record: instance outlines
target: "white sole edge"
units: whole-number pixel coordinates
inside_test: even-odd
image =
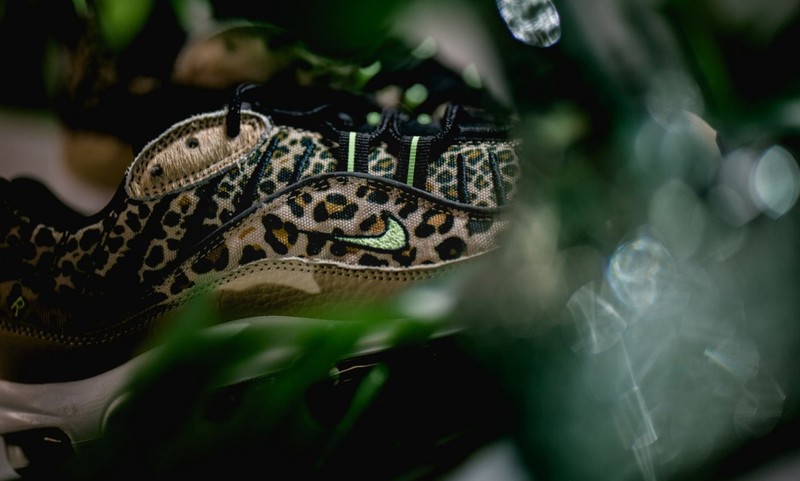
[[[22,467],[18,454],[10,451],[2,435],[39,428],[59,428],[72,440],[73,448],[78,452],[81,444],[102,437],[108,417],[127,395],[129,382],[138,369],[158,352],[157,348],[132,359],[124,364],[96,376],[76,381],[41,384],[24,384],[0,380],[0,481],[10,481],[21,479],[15,468]],[[239,373],[234,382],[240,382],[274,373],[285,367],[300,353],[290,347],[266,349],[256,362],[248,364],[248,369]],[[202,333],[222,339],[237,334],[251,326],[261,326],[284,323],[294,325],[305,322],[348,322],[278,316],[261,316],[228,322],[208,329]],[[349,358],[380,351],[391,345],[393,331],[375,332],[359,340]],[[439,329],[429,339],[455,334],[459,329]]]

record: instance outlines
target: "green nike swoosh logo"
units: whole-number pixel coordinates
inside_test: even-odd
[[[372,249],[386,251],[393,251],[402,249],[406,247],[408,243],[408,235],[406,231],[397,219],[390,215],[386,215],[386,227],[383,233],[373,236],[346,236],[334,235],[334,238],[340,241],[349,243]]]

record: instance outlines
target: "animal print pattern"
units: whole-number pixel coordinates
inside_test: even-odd
[[[179,123],[145,147],[128,169],[123,190],[93,224],[66,229],[41,224],[18,213],[9,202],[0,206],[0,341],[3,331],[24,332],[35,338],[88,342],[88,333],[120,327],[108,313],[117,310],[122,318],[183,295],[193,287],[235,277],[257,263],[277,259],[301,259],[349,269],[376,269],[391,272],[412,268],[437,268],[493,250],[505,223],[496,207],[512,199],[519,169],[513,141],[462,142],[451,146],[430,164],[425,193],[391,180],[401,162],[386,143],[373,147],[369,154],[368,177],[339,171],[338,144],[319,133],[289,125],[275,125],[267,115],[243,110],[241,135],[229,140],[225,133],[225,110],[196,116]],[[95,305],[108,305],[109,310],[95,309]]]
[[[427,190],[450,200],[478,206],[494,206],[503,205],[510,201],[515,194],[520,172],[515,152],[516,146],[510,142],[490,142],[474,143],[453,144],[437,159],[430,164],[426,185]],[[463,174],[459,170],[459,163],[462,163]]]
[[[368,172],[373,175],[389,178],[392,178],[397,170],[398,159],[390,154],[385,143],[381,143],[370,151],[368,159]]]
[[[253,262],[279,258],[297,258],[327,262],[343,266],[377,267],[391,269],[441,265],[453,261],[474,256],[493,249],[505,222],[488,212],[453,208],[431,199],[414,196],[409,190],[370,180],[345,176],[332,176],[308,183],[277,198],[249,215],[183,264],[169,280],[156,289],[164,300],[194,286],[215,283],[219,278]],[[405,241],[402,246],[389,250],[355,244],[342,239],[357,236],[376,236],[386,231],[390,217],[399,220],[404,227]]]
[[[235,165],[225,172],[213,189],[208,189],[203,198],[212,199],[204,203],[204,217],[202,224],[204,231],[210,232],[227,222],[241,210],[240,203],[244,194],[243,190],[249,178],[258,174],[260,181],[258,185],[259,198],[267,198],[282,186],[291,182],[294,175],[299,178],[335,170],[336,161],[329,148],[324,146],[318,133],[281,126],[277,126],[269,140],[260,143],[242,163]],[[202,201],[198,191],[183,191],[169,201],[169,206],[157,222],[164,229],[156,229],[152,236],[152,242],[144,256],[139,275],[140,282],[146,281],[149,272],[159,272],[175,259],[175,255],[187,233],[187,225]],[[156,202],[151,201],[145,210],[142,203],[135,212],[145,212],[152,218]],[[140,228],[145,219],[128,214],[130,219],[136,219],[135,224]],[[255,173],[262,163],[262,170]]]
[[[262,179],[259,185],[259,191],[263,197],[271,195],[281,188],[291,184],[303,178],[337,170],[337,161],[332,150],[335,144],[329,142],[316,132],[284,126],[280,126],[265,148],[265,156],[271,160],[260,175]]]

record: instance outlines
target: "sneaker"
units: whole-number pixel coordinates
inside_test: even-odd
[[[213,297],[225,322],[255,316],[335,316],[337,307],[388,298],[413,285],[448,274],[495,249],[508,221],[502,214],[513,199],[520,170],[510,127],[475,109],[453,104],[429,123],[418,123],[397,110],[370,113],[366,108],[329,104],[303,111],[270,107],[263,92],[252,86],[236,89],[226,108],[192,116],[169,127],[139,150],[112,200],[103,210],[88,218],[73,211],[32,178],[0,181],[0,435],[50,425],[62,399],[78,405],[110,386],[141,349],[192,298],[203,292]],[[39,399],[43,406],[29,407],[38,417],[26,411],[29,399]]]

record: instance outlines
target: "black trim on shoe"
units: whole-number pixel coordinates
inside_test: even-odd
[[[489,152],[489,163],[492,176],[492,180],[496,198],[496,202],[498,206],[506,205],[507,200],[507,194],[503,183],[498,161],[497,156],[495,152]]]
[[[420,189],[425,189],[427,178],[428,168],[431,158],[432,137],[414,136],[403,136],[401,143],[400,157],[401,161],[394,179]]]
[[[42,183],[36,179],[22,176],[10,180],[0,179],[0,206],[23,217],[27,217],[38,223],[51,225],[62,230],[71,229],[88,224],[89,217],[79,212],[67,205]]]
[[[436,159],[458,139],[476,143],[483,139],[499,140],[506,132],[504,127],[486,123],[466,108],[453,104],[448,107],[443,118],[428,125],[412,121],[398,111],[384,111],[377,126],[366,122],[366,117],[342,104],[327,104],[305,111],[266,109],[257,102],[245,104],[246,97],[253,96],[260,90],[244,87],[236,91],[226,117],[228,133],[238,134],[242,108],[252,108],[272,117],[276,124],[293,127],[305,125],[309,131],[319,133],[346,154],[353,153],[349,169],[301,178],[311,152],[296,162],[291,184],[259,201],[256,192],[261,177],[268,167],[275,146],[269,148],[262,154],[241,198],[234,200],[235,210],[222,216],[211,206],[212,195],[224,177],[219,173],[193,188],[199,201],[193,213],[181,219],[188,236],[174,241],[173,255],[148,262],[151,239],[163,239],[164,215],[178,194],[175,190],[144,202],[128,197],[125,188],[130,172],[111,201],[100,213],[87,217],[64,210],[69,220],[45,222],[53,227],[69,224],[65,232],[102,220],[102,231],[96,245],[81,247],[87,261],[76,266],[72,281],[78,287],[74,290],[62,289],[58,291],[31,286],[41,291],[37,314],[53,324],[44,327],[42,333],[52,339],[74,339],[78,342],[101,342],[124,332],[132,319],[142,319],[141,309],[149,309],[150,286],[165,279],[183,261],[232,228],[233,224],[282,195],[312,185],[358,178],[366,180],[365,185],[400,190],[414,201],[425,200],[443,210],[488,214],[500,209],[468,205],[464,159],[459,155],[458,203],[425,190],[429,162]],[[108,232],[124,221],[112,214],[124,211],[124,204],[147,207],[147,211],[132,215],[138,225],[124,252],[103,276],[95,270],[103,263],[97,246],[107,247]],[[393,179],[368,174],[369,149],[385,141],[390,151],[402,151],[398,164],[399,176]],[[0,200],[4,207],[2,215],[17,216],[19,208],[38,210],[26,204],[34,200],[29,194],[21,201],[14,196],[10,182],[0,183]],[[54,213],[68,208],[52,197],[46,203]],[[59,214],[43,212],[40,218],[31,218],[34,225]],[[223,225],[205,224],[206,219],[218,218]],[[118,319],[103,317],[110,312],[124,314]],[[54,323],[63,323],[58,328],[50,329]]]
[[[258,160],[255,169],[251,175],[241,193],[242,194],[233,200],[234,207],[237,212],[242,210],[247,206],[252,204],[255,200],[258,194],[258,189],[268,165],[271,163],[272,157],[278,145],[279,141],[278,137],[273,137],[264,152]]]
[[[431,161],[438,159],[450,145],[454,144],[454,139],[458,133],[457,118],[462,110],[461,106],[457,104],[449,104],[439,125],[428,125],[409,120],[407,117],[398,115],[392,125],[391,135],[401,147],[398,155],[400,162],[394,177],[396,181],[405,183],[424,190],[427,181],[428,167]],[[414,169],[410,174],[409,169]]]
[[[467,181],[465,165],[465,160],[462,154],[458,154],[456,159],[457,177],[457,190],[458,202],[468,205],[470,197],[467,188]]]
[[[302,155],[298,156],[295,160],[294,170],[293,171],[288,182],[290,185],[299,181],[303,172],[309,166],[309,160],[315,149],[316,145],[311,140],[304,138],[301,143],[305,149]]]
[[[371,136],[370,134],[353,131],[341,131],[338,136],[338,147],[335,152],[338,163],[337,170],[345,172],[360,172],[364,173],[368,172],[368,160]]]

